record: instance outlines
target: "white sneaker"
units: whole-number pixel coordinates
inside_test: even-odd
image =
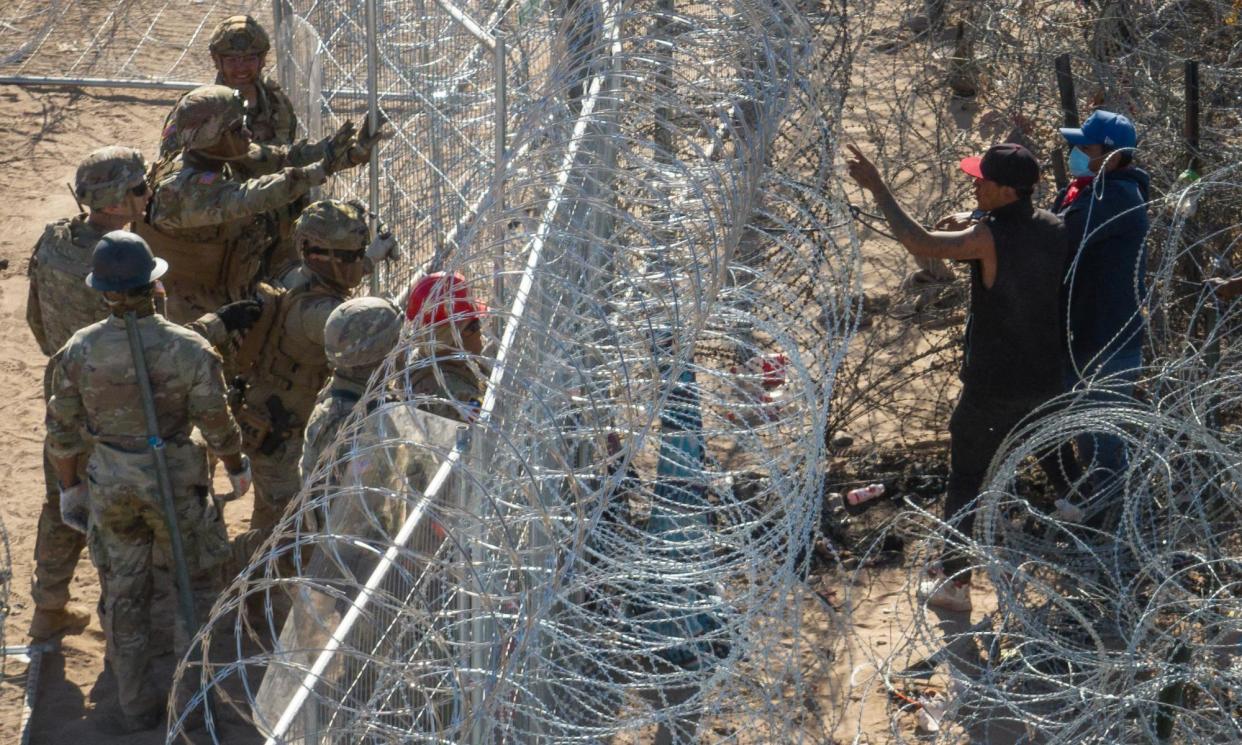
[[[967,581],[950,580],[942,578],[925,580],[920,587],[920,594],[924,599],[925,604],[929,607],[952,612],[968,612],[972,609],[971,592],[971,584]]]
[[[1078,506],[1071,503],[1062,497],[1054,502],[1056,517],[1063,522],[1080,523],[1084,520],[1085,516],[1084,510]]]

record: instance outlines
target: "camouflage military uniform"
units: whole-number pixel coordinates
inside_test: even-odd
[[[329,370],[323,347],[325,322],[332,311],[346,299],[347,292],[329,284],[303,266],[286,273],[278,282],[283,292],[279,299],[277,315],[261,346],[262,356],[247,375],[244,402],[238,417],[243,433],[243,449],[250,458],[254,476],[255,497],[249,535],[238,538],[238,550],[247,557],[278,522],[289,502],[300,488],[298,464],[301,455],[304,429]],[[192,326],[219,348],[226,349],[232,343],[219,318],[209,313]]]
[[[346,419],[366,391],[366,380],[357,381],[333,375],[320,393],[306,424],[303,448],[299,465],[300,476],[303,481],[312,474],[320,457],[335,439]]]
[[[484,384],[467,361],[440,357],[423,367],[419,367],[411,372],[408,381],[409,391],[416,396],[413,400],[419,409],[439,416],[464,422],[471,422],[481,406]],[[412,363],[416,368],[419,364],[417,360]]]
[[[89,541],[93,559],[108,589],[102,611],[108,658],[116,675],[121,710],[132,718],[148,714],[160,704],[160,692],[147,681],[150,631],[151,555],[157,543],[167,550],[168,534],[161,509],[157,478],[147,444],[147,431],[124,319],[112,316],[75,333],[56,360],[48,412],[49,451],[57,458],[80,456],[88,451],[82,432],[89,432],[95,444],[87,465],[91,517]],[[199,335],[155,315],[148,308],[137,322],[155,395],[160,435],[164,439],[177,512],[198,612],[207,612],[213,601],[213,571],[228,555],[227,537],[221,519],[208,497],[209,479],[207,455],[202,445],[190,439],[191,427],[198,427],[210,448],[219,455],[239,452],[240,435],[227,407],[220,358]],[[176,645],[179,654],[186,652],[189,641],[178,623]]]
[[[108,316],[109,310],[99,294],[85,285],[83,280],[90,270],[91,250],[104,233],[87,222],[84,214],[71,219],[62,219],[48,225],[36,246],[28,270],[30,285],[27,306],[27,322],[43,353],[49,357],[43,380],[45,402],[51,397],[51,377],[55,355],[75,331]],[[86,541],[82,534],[64,525],[60,517],[58,481],[44,450],[45,500],[38,522],[35,555],[36,564],[30,593],[37,609],[49,610],[65,608],[70,596],[69,585]]]
[[[198,246],[207,260],[203,270],[171,275],[164,281],[169,295],[168,316],[179,323],[188,322],[231,301],[248,297],[260,273],[267,251],[279,237],[280,228],[270,213],[297,200],[318,184],[314,179],[303,178],[295,168],[246,180],[230,164],[219,168],[191,153],[185,153],[158,167],[149,222],[157,231],[180,242]],[[157,254],[162,255],[157,239],[152,242]]]
[[[157,163],[150,176],[154,191],[146,224],[136,226],[158,256],[169,259],[170,271],[164,281],[169,293],[168,316],[183,324],[232,300],[249,297],[268,257],[268,252],[280,238],[280,227],[273,211],[295,202],[327,178],[324,166],[289,167],[283,151],[270,151],[263,167],[271,172],[252,179],[238,163],[259,163],[249,160],[225,162],[210,154],[228,142],[245,153],[243,102],[232,88],[215,85],[198,88],[182,97],[174,111],[182,152]],[[341,146],[348,145],[351,133],[345,133]]]
[[[251,179],[274,173],[287,166],[299,167],[321,162],[326,154],[326,140],[313,143],[296,139],[298,121],[291,102],[275,81],[265,78],[256,84],[257,98],[254,106],[246,106],[247,123],[254,136],[250,158],[230,164],[230,170],[240,179]],[[268,251],[264,261],[264,274],[272,273],[293,263],[297,258],[290,239],[293,222],[308,202],[303,196],[272,210],[266,217],[272,224],[276,242]],[[181,150],[171,112],[163,129],[160,150],[160,161],[172,160]]]
[[[308,418],[299,471],[303,482],[311,475],[322,453],[335,439],[343,423],[365,392],[368,380],[396,344],[402,327],[401,313],[395,304],[384,298],[364,297],[347,301],[332,312],[325,325],[325,354],[334,372],[318,396],[314,409]],[[335,474],[329,480],[336,482]]]

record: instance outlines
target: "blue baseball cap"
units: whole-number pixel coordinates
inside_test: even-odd
[[[1086,119],[1081,128],[1061,128],[1060,132],[1071,145],[1081,145],[1100,144],[1113,148],[1134,148],[1137,144],[1137,135],[1133,123],[1125,116],[1117,113],[1101,110],[1097,110]]]

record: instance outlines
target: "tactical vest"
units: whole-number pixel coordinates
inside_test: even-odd
[[[183,229],[167,232],[150,224],[148,218],[134,224],[134,231],[145,239],[155,255],[166,260],[170,266],[164,277],[165,283],[172,286],[185,285],[224,289],[232,300],[246,297],[259,274],[265,249],[275,240],[273,220],[264,215],[255,215],[249,220],[239,220],[219,225]],[[173,155],[162,160],[153,167],[149,179],[153,192],[175,180],[181,170],[177,157]],[[221,178],[229,178],[231,174],[223,173]]]
[[[323,347],[300,335],[288,333],[289,320],[302,314],[304,304],[328,298],[339,304],[342,300],[341,295],[324,284],[299,275],[289,288],[272,288],[261,284],[265,312],[247,334],[238,353],[238,369],[248,383],[245,398],[238,418],[251,449],[270,452],[287,438],[300,435],[314,406],[316,398],[330,371]]]
[[[40,344],[43,352],[51,356],[78,330],[106,317],[109,313],[108,306],[100,293],[86,286],[84,279],[89,274],[91,250],[103,233],[87,225],[84,215],[77,218],[63,218],[47,225],[44,234],[36,243],[27,272],[36,293],[29,300],[26,317]]]
[[[39,265],[48,267],[64,273],[84,279],[90,272],[89,266],[74,263],[57,254],[49,254],[42,257],[37,257],[43,242],[37,242],[31,257],[30,271],[33,271],[36,261]],[[75,244],[73,229],[74,218],[61,218],[47,225],[45,230],[48,238],[62,244]],[[79,216],[85,221],[86,212]]]

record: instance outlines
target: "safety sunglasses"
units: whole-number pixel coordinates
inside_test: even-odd
[[[144,181],[129,190],[132,195],[138,197],[146,195],[149,190],[148,184]]]

